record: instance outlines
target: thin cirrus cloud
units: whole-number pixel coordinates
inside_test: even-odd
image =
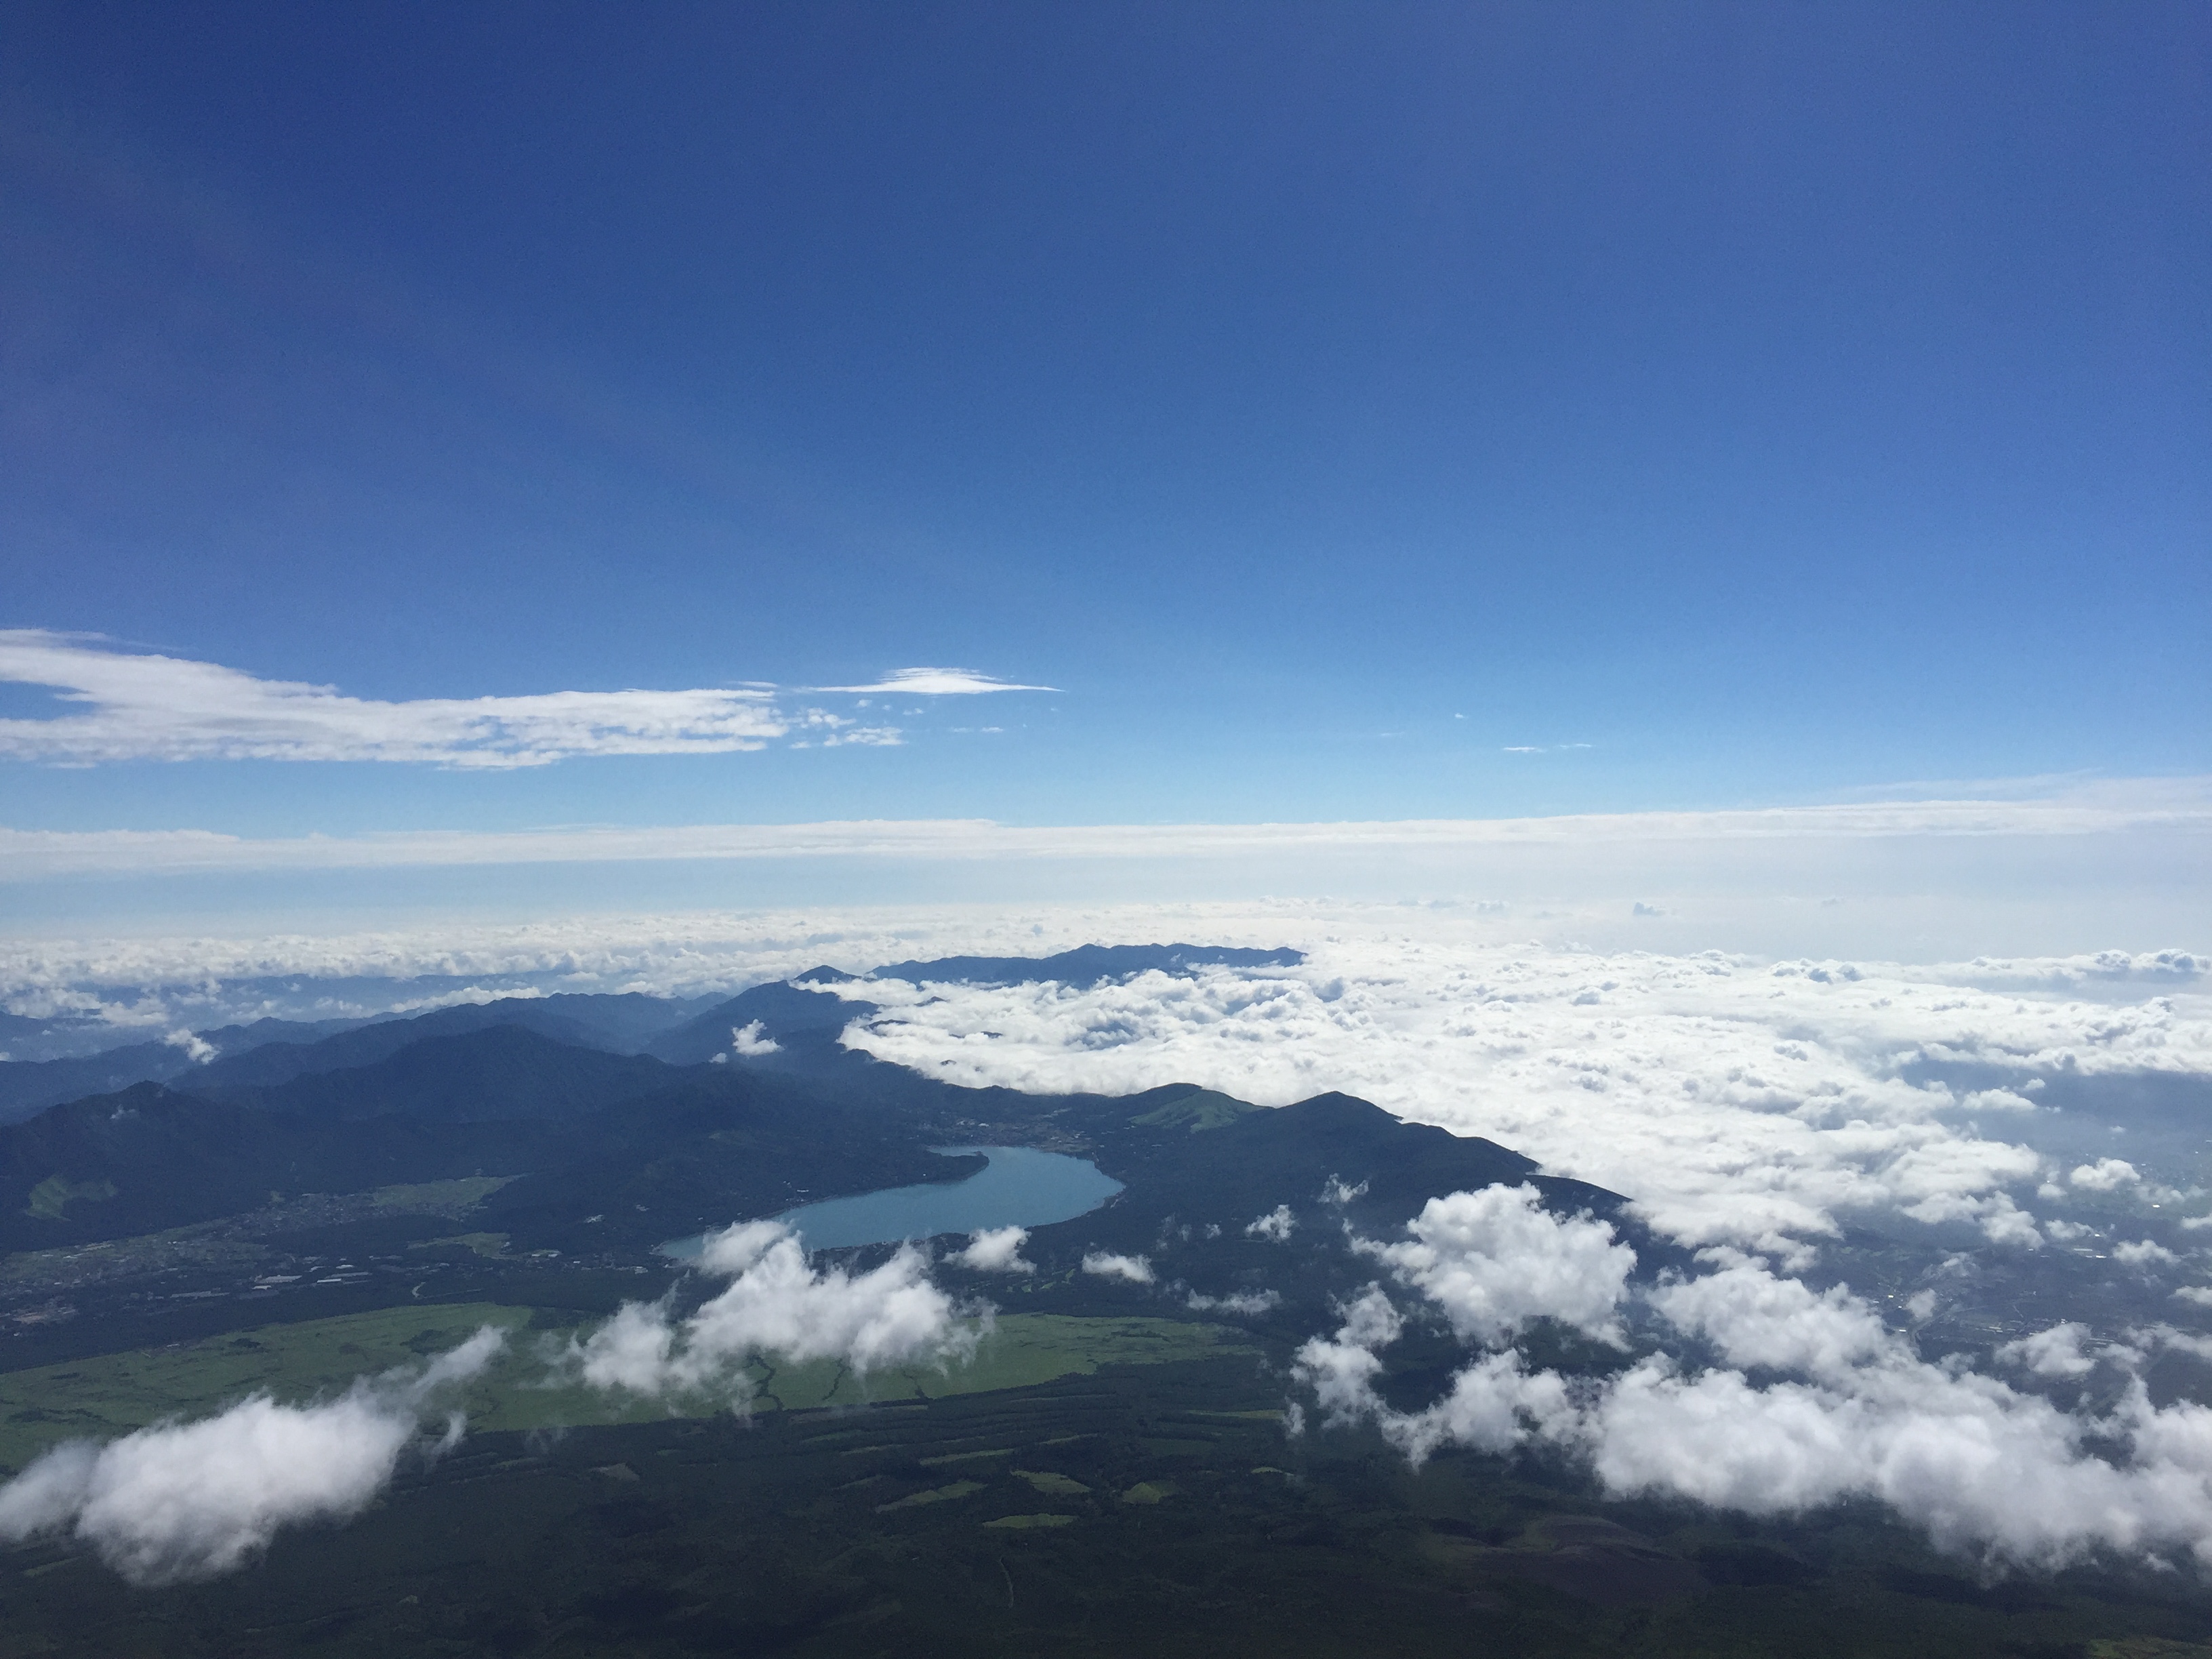
[[[875,684],[809,688],[818,692],[876,695],[954,696],[1013,691],[1058,691],[1060,688],[1012,683],[964,668],[916,666],[891,672]]]
[[[202,830],[0,830],[0,883],[67,875],[638,861],[900,858],[943,860],[1218,859],[1332,854],[1463,856],[1522,851],[1803,845],[1879,840],[1936,842],[2130,836],[2199,837],[2212,830],[2212,779],[2120,781],[2042,800],[1912,800],[1736,810],[1572,815],[1539,818],[1222,823],[1011,825],[984,819],[859,820],[787,824],[592,825],[508,830],[428,830],[300,837],[246,837]],[[17,728],[64,723],[0,721],[0,757]],[[838,740],[862,740],[848,728]]]
[[[665,690],[559,691],[523,696],[382,701],[348,696],[330,686],[260,678],[220,664],[119,649],[100,639],[42,629],[0,629],[0,682],[52,688],[65,711],[46,719],[0,719],[0,758],[78,766],[131,761],[243,760],[387,762],[470,769],[511,769],[592,756],[717,754],[762,750],[772,744],[893,745],[902,741],[899,729],[780,700],[775,688],[758,684]],[[901,669],[877,685],[819,690],[945,695],[1051,689],[1014,685],[963,669]]]

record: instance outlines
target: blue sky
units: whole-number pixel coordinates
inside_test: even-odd
[[[774,685],[776,708],[896,728],[901,742],[696,754],[583,756],[521,769],[368,760],[0,760],[0,824],[23,830],[203,830],[246,836],[965,816],[1028,824],[1516,817],[1851,799],[1905,781],[2205,773],[2212,446],[2212,25],[2201,6],[219,6],[22,3],[0,21],[3,627],[61,631],[378,702]],[[813,690],[947,664],[1053,690],[884,699]],[[0,718],[54,715],[50,692],[9,685]]]

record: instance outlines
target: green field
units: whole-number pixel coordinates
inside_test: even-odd
[[[703,1396],[668,1402],[608,1395],[578,1385],[550,1387],[551,1355],[564,1341],[573,1314],[548,1316],[522,1306],[472,1304],[391,1309],[226,1334],[197,1342],[112,1355],[0,1375],[0,1467],[15,1471],[47,1447],[70,1437],[109,1438],[167,1417],[200,1417],[256,1391],[295,1403],[342,1391],[357,1377],[411,1363],[460,1342],[481,1325],[495,1325],[511,1334],[507,1351],[461,1400],[477,1429],[489,1431],[594,1425],[715,1415],[729,1402]],[[1114,1364],[1145,1364],[1245,1352],[1219,1328],[1147,1318],[1002,1316],[971,1363],[943,1370],[919,1366],[856,1376],[835,1361],[787,1368],[753,1367],[757,1408],[794,1409],[933,1398],[1020,1388]]]

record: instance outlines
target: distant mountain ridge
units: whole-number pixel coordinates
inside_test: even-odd
[[[874,1012],[874,1006],[796,988],[880,979],[998,985],[1048,981],[1086,988],[1149,970],[1182,974],[1205,966],[1297,966],[1301,951],[1179,944],[1085,946],[1042,957],[969,956],[893,963],[860,976],[826,965],[741,993],[699,1012],[703,998],[661,998],[640,993],[517,996],[451,1005],[425,1012],[309,1022],[269,1018],[190,1033],[194,1041],[141,1041],[59,1058],[0,1061],[0,1124],[22,1121],[50,1107],[151,1081],[197,1091],[271,1085],[313,1073],[372,1065],[425,1038],[508,1025],[529,1030],[563,1044],[617,1054],[647,1054],[677,1066],[736,1058],[789,1071],[817,1060],[850,1020]],[[18,1033],[41,1044],[80,1042],[97,1024],[69,1017],[42,1020],[0,1012],[0,1034]],[[734,1034],[758,1023],[757,1042],[777,1046],[740,1052]],[[197,1042],[217,1051],[209,1061],[193,1059]]]
[[[299,1073],[265,1086],[224,1087],[211,1065],[190,1079],[190,1092],[267,1111],[295,1114],[322,1121],[356,1121],[394,1114],[447,1123],[580,1116],[668,1085],[673,1068],[649,1057],[611,1054],[517,1024],[500,1024],[473,1030],[421,1036],[368,1064]]]
[[[166,1082],[185,1076],[198,1066],[189,1044],[155,1039],[110,1047],[93,1054],[46,1060],[0,1062],[0,1123],[20,1121],[49,1107],[93,1094],[112,1092],[140,1082]],[[266,1018],[246,1024],[214,1028],[196,1036],[221,1054],[281,1044],[297,1048],[375,1023],[367,1018],[299,1023]]]
[[[530,1030],[563,1043],[616,1054],[638,1054],[658,1032],[684,1018],[696,1002],[622,993],[607,995],[563,994],[453,1005],[425,1013],[317,1022],[267,1019],[197,1033],[217,1054],[205,1063],[193,1060],[189,1045],[163,1041],[134,1042],[90,1055],[52,1060],[0,1063],[0,1123],[21,1121],[53,1105],[151,1080],[194,1091],[270,1085],[307,1074],[373,1064],[426,1038],[508,1025]]]

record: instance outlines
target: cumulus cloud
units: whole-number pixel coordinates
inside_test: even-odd
[[[1752,1261],[1738,1261],[1713,1273],[1664,1283],[1651,1292],[1650,1301],[1677,1329],[1708,1339],[1729,1364],[1804,1371],[1817,1376],[1838,1376],[1884,1352],[1891,1346],[1889,1335],[1875,1311],[1840,1285],[1816,1293],[1797,1279],[1778,1277]]]
[[[2106,1157],[2076,1167],[2070,1171],[2069,1181],[2075,1187],[2096,1192],[2112,1192],[2124,1185],[2139,1182],[2142,1178],[2134,1166],[2124,1160]]]
[[[2137,1388],[2111,1419],[2081,1419],[1995,1380],[1900,1359],[1861,1370],[1846,1387],[1784,1381],[1760,1388],[1734,1370],[1686,1375],[1662,1356],[1638,1364],[1608,1389],[1571,1431],[1607,1489],[1621,1493],[1658,1492],[1757,1514],[1790,1513],[1853,1495],[1877,1498],[1928,1530],[1939,1545],[2046,1566],[2078,1559],[2102,1547],[2138,1554],[2180,1547],[2212,1563],[2212,1413],[2192,1405],[2154,1411]],[[2084,1447],[2093,1435],[2126,1449],[2111,1462]]]
[[[1081,1269],[1086,1274],[1122,1279],[1132,1283],[1148,1284],[1154,1282],[1155,1275],[1148,1258],[1143,1255],[1131,1255],[1091,1250],[1082,1258]]]
[[[68,711],[48,719],[0,719],[0,757],[75,764],[151,760],[244,759],[425,763],[459,769],[513,769],[591,755],[703,754],[757,750],[785,737],[823,743],[896,741],[896,733],[817,710],[780,708],[771,690],[757,686],[671,690],[559,691],[523,696],[382,701],[345,696],[331,686],[265,679],[217,664],[116,649],[96,639],[34,629],[0,629],[0,681],[52,688]]]
[[[480,1373],[505,1342],[503,1332],[489,1326],[428,1364],[363,1380],[336,1399],[295,1407],[256,1394],[214,1417],[188,1423],[163,1422],[100,1446],[86,1441],[68,1442],[38,1458],[0,1492],[0,1538],[20,1540],[46,1533],[68,1532],[93,1547],[106,1564],[137,1585],[158,1585],[228,1574],[255,1559],[284,1526],[346,1520],[364,1510],[391,1480],[399,1458],[420,1432],[422,1415],[441,1392]],[[463,1421],[457,1413],[447,1419],[443,1445],[457,1441]]]
[[[1584,1216],[1562,1219],[1546,1210],[1536,1188],[1495,1186],[1431,1200],[1407,1225],[1413,1239],[1391,1244],[1356,1240],[1354,1247],[1387,1264],[1399,1282],[1420,1291],[1440,1307],[1461,1337],[1493,1343],[1510,1336],[1536,1317],[1552,1317],[1607,1342],[1623,1341],[1615,1313],[1637,1259],[1632,1249],[1615,1242],[1612,1224]]]
[[[947,1256],[949,1262],[976,1271],[1032,1274],[1036,1267],[1018,1254],[1030,1236],[1028,1229],[1016,1224],[979,1231],[971,1234],[967,1247]]]
[[[1055,691],[1059,688],[1018,684],[966,669],[919,666],[893,671],[874,684],[858,685],[818,687],[814,690],[826,692],[929,696],[973,695],[1006,691]]]
[[[1555,1373],[1526,1373],[1519,1353],[1510,1351],[1485,1356],[1456,1375],[1447,1396],[1420,1412],[1401,1413],[1385,1406],[1373,1387],[1383,1367],[1378,1351],[1398,1340],[1404,1318],[1379,1286],[1372,1286],[1340,1310],[1344,1322],[1333,1337],[1311,1339],[1297,1352],[1292,1375],[1314,1391],[1326,1425],[1339,1425],[1371,1419],[1416,1466],[1447,1443],[1495,1452],[1507,1450],[1525,1437],[1527,1422],[1540,1423],[1555,1433],[1573,1421],[1566,1385]]]
[[[928,1279],[927,1257],[909,1244],[873,1269],[856,1275],[841,1267],[814,1271],[797,1236],[778,1221],[740,1223],[705,1239],[698,1265],[705,1272],[730,1278],[732,1283],[684,1318],[674,1319],[665,1304],[629,1303],[587,1336],[569,1339],[562,1367],[593,1388],[648,1396],[713,1395],[742,1406],[752,1392],[744,1366],[763,1356],[798,1363],[839,1358],[859,1375],[898,1364],[943,1366],[970,1358],[988,1323],[988,1310],[963,1310]]]
[[[2075,1380],[2094,1371],[2098,1360],[2084,1350],[2089,1334],[2087,1328],[2077,1322],[2063,1322],[2044,1330],[2000,1346],[1994,1352],[1999,1362],[2016,1364],[2039,1376]]]
[[[2150,1240],[2122,1242],[2116,1244],[2112,1252],[2113,1259],[2129,1266],[2148,1268],[2175,1264],[2181,1259],[2176,1253]]]
[[[1279,1205],[1273,1211],[1255,1219],[1243,1229],[1246,1235],[1279,1243],[1287,1242],[1296,1225],[1294,1215],[1287,1205]]]
[[[2138,1380],[2107,1414],[2073,1412],[1960,1365],[1925,1364],[1862,1302],[1840,1289],[1820,1294],[1742,1261],[1706,1277],[1660,1287],[1652,1304],[1680,1333],[1711,1341],[1720,1363],[1700,1366],[1674,1352],[1650,1352],[1613,1377],[1577,1381],[1528,1367],[1517,1350],[1479,1353],[1433,1404],[1413,1413],[1390,1407],[1374,1386],[1404,1318],[1377,1287],[1349,1306],[1337,1334],[1304,1345],[1293,1369],[1331,1422],[1370,1420],[1416,1462],[1445,1443],[1500,1453],[1532,1442],[1552,1444],[1582,1460],[1612,1494],[1658,1493],[1759,1515],[1793,1513],[1848,1498],[1875,1498],[1928,1531],[1938,1546],[2048,1568],[2109,1550],[2142,1558],[2183,1549],[2212,1566],[2212,1410],[2188,1402],[2155,1408]],[[2084,1358],[2077,1332],[2061,1329],[2011,1345],[2004,1358],[2044,1374],[2073,1377]],[[1746,1368],[1783,1376],[1756,1382]]]
[[[219,1052],[216,1047],[188,1030],[179,1029],[168,1033],[163,1039],[164,1042],[182,1051],[189,1060],[195,1064],[206,1064],[216,1057]]]
[[[732,1051],[738,1055],[750,1057],[759,1056],[779,1052],[781,1046],[774,1039],[766,1036],[763,1023],[757,1019],[740,1027],[733,1027],[732,1032]]]

